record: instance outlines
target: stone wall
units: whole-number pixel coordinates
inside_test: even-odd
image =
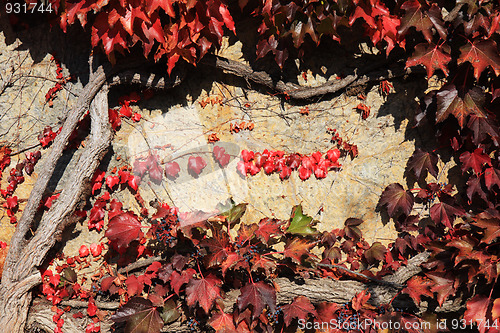
[[[189,156],[200,153],[208,146],[209,134],[216,133],[225,146],[236,155],[243,149],[258,151],[275,149],[291,153],[311,154],[316,151],[324,152],[333,147],[326,129],[334,127],[343,138],[358,146],[359,156],[353,159],[349,157],[341,158],[342,168],[339,172],[330,172],[325,179],[310,178],[303,182],[294,171],[290,178],[282,181],[277,174],[267,175],[262,172],[252,177],[244,178],[235,171],[238,157],[234,156],[229,166],[221,171],[212,159],[198,179],[186,174],[174,181],[165,179],[160,185],[144,180],[140,188],[146,202],[157,199],[179,206],[183,211],[202,210],[209,213],[219,203],[231,197],[237,202],[249,202],[246,221],[256,221],[265,216],[288,219],[293,205],[302,204],[304,211],[319,221],[318,230],[342,227],[346,218],[355,217],[366,221],[361,227],[369,242],[377,241],[387,243],[396,237],[392,224],[385,224],[375,209],[379,196],[386,185],[395,182],[404,183],[403,175],[407,160],[414,150],[414,135],[408,125],[417,107],[414,92],[421,88],[421,82],[398,82],[389,97],[381,96],[376,85],[369,90],[364,101],[346,94],[319,98],[307,104],[296,104],[240,81],[200,65],[198,69],[191,69],[181,86],[172,90],[155,92],[154,96],[133,106],[133,110],[142,115],[142,120],[137,123],[125,119],[113,142],[113,155],[107,162],[109,168],[131,162],[151,147],[165,162],[173,157],[181,155]],[[12,151],[19,151],[37,144],[37,136],[46,126],[59,127],[67,110],[75,103],[76,97],[85,82],[87,67],[84,50],[72,50],[61,46],[74,44],[63,40],[66,36],[30,33],[30,37],[4,30],[0,34],[0,68],[3,82],[0,82],[0,141],[13,144]],[[292,79],[304,85],[314,86],[343,74],[341,68],[346,65],[340,54],[334,55],[318,54],[307,60],[306,79],[300,74]],[[48,52],[56,52],[63,63],[65,75],[76,72],[76,80],[59,92],[52,108],[45,101],[45,94],[54,84],[56,67]],[[51,185],[54,190],[63,187],[65,176],[70,172],[78,154],[73,151],[64,156],[58,176]],[[26,176],[26,181],[15,193],[21,201],[21,211],[39,171],[40,161],[32,176]],[[241,43],[231,44],[226,41],[219,55],[242,61]],[[121,200],[126,208],[137,210],[138,206],[128,189],[112,194]],[[8,242],[14,229],[6,214],[2,214],[0,240]],[[243,121],[255,123],[254,129],[231,133],[230,126]],[[354,108],[361,102],[371,107],[371,113],[365,121]],[[68,254],[72,256],[83,239],[79,238],[69,241]],[[86,225],[75,228],[82,231],[79,236],[95,241],[97,235],[88,233]],[[111,103],[129,89],[118,88],[112,91]],[[11,167],[24,158],[24,154],[14,155]],[[9,167],[2,176],[2,188],[6,186]],[[40,48],[35,56],[33,49],[37,37]],[[207,98],[221,102],[203,106]],[[302,115],[300,110],[308,107],[309,115]]]

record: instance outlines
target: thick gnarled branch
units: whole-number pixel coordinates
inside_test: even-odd
[[[237,76],[268,88],[279,93],[281,93],[293,99],[303,100],[339,92],[346,88],[364,85],[370,82],[374,82],[404,76],[416,71],[420,73],[419,69],[403,68],[401,66],[362,74],[356,72],[347,76],[340,80],[331,80],[321,85],[314,87],[305,87],[289,82],[285,82],[281,80],[275,81],[271,75],[266,72],[253,70],[250,66],[240,62],[214,55],[206,55],[200,62],[222,70],[226,73]]]
[[[95,91],[95,96],[90,107],[91,123],[91,136],[88,144],[81,155],[76,169],[71,175],[67,185],[62,191],[58,199],[47,213],[43,216],[39,227],[32,238],[26,243],[16,243],[16,248],[23,244],[23,248],[12,254],[13,248],[8,254],[17,259],[16,262],[7,262],[6,268],[9,274],[4,274],[0,288],[0,325],[8,332],[21,332],[24,326],[31,297],[29,290],[41,282],[40,274],[36,269],[42,262],[50,248],[54,245],[57,237],[70,217],[79,201],[83,199],[83,193],[111,142],[113,135],[108,118],[107,89],[102,89],[105,77],[98,76],[98,82],[92,81],[93,89],[87,89],[91,95]],[[61,139],[55,145],[54,150],[62,152],[68,141]],[[46,185],[45,179],[41,179],[39,189]],[[76,117],[79,107],[69,115]],[[74,119],[70,118],[67,122],[72,123]],[[103,76],[105,72],[99,71]],[[19,287],[24,284],[24,289]],[[47,162],[49,169],[51,164]],[[35,195],[35,201],[39,195]],[[94,87],[99,85],[99,89]]]

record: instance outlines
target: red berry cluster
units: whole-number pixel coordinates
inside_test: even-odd
[[[242,160],[238,162],[237,169],[243,176],[247,174],[256,175],[262,168],[266,174],[278,173],[282,180],[289,178],[293,170],[298,170],[300,179],[305,180],[309,178],[313,173],[317,179],[325,178],[329,170],[338,169],[342,166],[337,162],[341,154],[339,149],[328,150],[324,157],[321,152],[316,152],[309,155],[303,155],[296,153],[286,154],[282,151],[269,151],[266,149],[261,153],[254,153],[253,151],[243,150],[241,151]]]

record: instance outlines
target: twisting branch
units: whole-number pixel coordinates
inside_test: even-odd
[[[111,140],[112,135],[108,119],[107,94],[102,92],[91,108],[92,131],[90,143],[85,149],[81,157],[79,168],[73,174],[69,182],[69,186],[62,190],[60,198],[43,217],[35,234],[29,241],[24,238],[32,225],[42,197],[55,168],[56,164],[67,144],[70,136],[84,112],[88,109],[90,104],[101,90],[106,78],[104,67],[99,67],[91,76],[76,105],[69,113],[61,132],[56,138],[53,147],[42,168],[12,239],[9,251],[5,262],[0,289],[0,327],[7,332],[19,332],[23,331],[31,298],[30,290],[41,282],[41,276],[36,268],[42,263],[46,254],[56,241],[56,237],[63,227],[82,195],[84,180],[89,182]]]
[[[6,258],[5,265],[2,277],[2,283],[9,281],[11,282],[18,281],[27,272],[18,270],[19,266],[19,258],[26,245],[26,235],[32,225],[34,218],[53,172],[60,157],[61,157],[71,135],[75,129],[81,117],[88,109],[93,98],[105,83],[106,77],[103,67],[99,67],[90,77],[88,84],[85,87],[77,102],[75,107],[69,112],[65,122],[60,132],[54,141],[53,146],[40,170],[38,178],[32,190],[29,198],[22,215],[18,222],[15,232],[11,240],[11,247]],[[30,271],[34,267],[29,267]]]
[[[315,97],[339,92],[348,87],[352,87],[366,84],[366,83],[399,77],[410,74],[416,70],[410,68],[406,69],[399,66],[392,69],[371,72],[363,75],[356,72],[340,80],[333,80],[316,87],[303,87],[293,83],[274,80],[267,72],[261,71],[255,71],[249,66],[243,63],[214,55],[206,55],[201,62],[216,68],[221,69],[225,72],[243,78],[288,96],[293,99],[309,99]]]
[[[426,251],[415,256],[409,260],[407,265],[399,268],[395,273],[382,279],[384,283],[391,283],[393,285],[376,283],[366,283],[350,280],[334,280],[327,278],[319,279],[291,280],[287,278],[278,278],[273,281],[277,286],[277,305],[289,304],[298,296],[304,296],[310,299],[312,303],[317,304],[323,302],[333,302],[341,304],[351,301],[354,296],[364,290],[368,290],[371,295],[369,303],[376,306],[389,303],[397,294],[408,279],[422,271],[420,265],[428,259],[429,255]],[[230,311],[235,307],[240,291],[235,289],[225,294],[223,301],[224,307]],[[189,332],[190,329],[186,322],[177,321],[164,327],[162,332]],[[441,307],[435,310],[441,312],[451,312],[456,311],[461,308],[456,302],[448,301]],[[62,304],[77,307],[86,307],[89,303],[80,301],[66,301]],[[115,304],[111,303],[101,303],[95,302],[99,308],[109,309]],[[412,301],[408,301],[408,304],[399,304],[403,306],[413,307]],[[74,333],[78,333],[67,329],[65,325],[65,332]],[[104,323],[110,327],[112,322],[108,321]],[[426,309],[423,305],[419,311],[425,311]],[[36,319],[41,315],[37,314]],[[395,287],[395,285],[400,285],[400,287]]]

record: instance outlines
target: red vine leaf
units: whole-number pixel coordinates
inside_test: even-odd
[[[456,207],[444,202],[440,202],[433,205],[430,209],[430,215],[433,221],[437,224],[442,224],[449,228],[453,228],[453,220],[454,220],[453,216],[460,216],[465,214],[465,210],[460,207]]]
[[[386,251],[387,251],[386,247],[379,242],[374,242],[369,249],[365,251],[364,256],[368,262],[369,264],[373,264],[379,261],[380,261],[384,260]]]
[[[288,244],[286,246],[283,253],[285,256],[291,258],[295,263],[300,264],[302,257],[312,255],[309,250],[315,243],[310,243],[305,239],[295,238]]]
[[[468,322],[475,322],[478,324],[478,328],[480,333],[484,333],[488,327],[485,326],[486,320],[486,315],[489,303],[489,298],[485,296],[481,295],[476,295],[468,301],[466,306],[467,308],[464,314],[464,319]]]
[[[414,203],[414,199],[413,194],[409,191],[405,190],[401,185],[397,183],[393,183],[386,187],[386,188],[381,195],[378,205],[380,207],[386,205],[389,216],[394,217],[398,211],[400,211],[408,216],[412,209]]]
[[[208,314],[216,298],[220,297],[220,288],[217,286],[222,282],[214,276],[210,275],[199,279],[191,279],[188,284],[186,288],[186,298],[188,306],[193,307],[197,302],[204,310]]]
[[[500,75],[500,58],[498,49],[496,43],[491,39],[484,40],[480,39],[476,39],[471,43],[470,41],[464,46],[460,48],[461,54],[458,60],[458,64],[461,64],[467,61],[471,63],[474,68],[474,77],[478,80],[482,72],[490,65],[497,76]]]
[[[125,282],[125,283],[127,287],[127,292],[130,296],[139,295],[141,294],[144,287],[144,284],[140,281],[139,281],[135,275],[130,275],[132,276],[129,276]]]
[[[188,282],[196,272],[194,269],[190,268],[187,269],[182,271],[180,275],[177,271],[173,271],[170,276],[170,283],[172,288],[177,295],[179,295],[180,289],[185,283],[189,283]]]
[[[482,107],[484,103],[484,94],[482,90],[476,87],[468,91],[463,98],[459,95],[458,91],[454,85],[448,85],[443,87],[440,91],[436,93],[437,103],[436,122],[442,122],[451,115],[455,117],[462,129],[466,121],[467,115],[474,114],[480,117],[486,117],[485,113]]]
[[[478,116],[474,114],[472,114],[469,119],[467,127],[473,131],[473,140],[474,144],[478,145],[482,142],[489,136],[493,141],[497,146],[499,142],[499,130],[497,126],[493,124],[493,123],[489,118],[485,117]]]
[[[105,235],[116,247],[119,251],[127,247],[129,243],[142,237],[141,224],[133,213],[129,212],[127,212],[117,215],[110,219]]]
[[[174,178],[178,177],[180,171],[180,167],[178,163],[174,161],[175,162],[170,162],[165,165],[165,175],[170,178]]]
[[[280,224],[278,220],[275,219],[265,218],[260,221],[258,225],[258,229],[255,231],[255,235],[260,239],[261,239],[266,245],[271,237],[272,236],[281,234],[281,222]]]
[[[276,268],[276,263],[272,260],[267,259],[265,255],[256,255],[255,254],[251,261],[252,262],[252,266],[251,270],[253,271],[257,271],[261,268],[267,276],[269,276],[273,270],[274,271]]]
[[[454,287],[455,277],[441,272],[430,272],[425,275],[434,281],[433,285],[431,289],[432,292],[437,292],[438,295],[437,298],[439,305],[442,306],[444,302],[449,296],[453,296],[456,291]]]
[[[433,297],[433,293],[430,291],[430,287],[433,285],[431,280],[420,276],[413,276],[407,283],[407,287],[402,291],[405,292],[414,300],[417,305],[421,303],[421,296]]]
[[[365,290],[363,290],[363,291],[357,294],[353,298],[351,302],[352,306],[352,307],[355,311],[359,311],[367,302],[370,299],[371,295],[370,293]]]
[[[188,162],[188,170],[193,172],[196,176],[200,174],[201,172],[207,165],[206,161],[202,158],[203,157],[197,156],[196,157],[190,156]]]
[[[431,8],[427,11],[422,8],[422,2],[415,0],[405,1],[401,6],[401,9],[405,10],[405,16],[401,19],[401,24],[398,31],[400,35],[406,34],[409,29],[413,26],[417,31],[421,31],[428,42],[431,43],[433,35],[432,28],[435,28],[443,39],[446,39],[446,32],[441,17],[441,11],[437,5],[433,4]]]
[[[447,65],[451,59],[450,52],[450,48],[447,44],[441,45],[436,45],[433,43],[428,44],[426,43],[421,43],[415,46],[415,50],[413,54],[406,62],[406,67],[416,66],[416,65],[420,64],[426,67],[428,78],[430,78],[433,74],[435,69],[441,69],[445,75],[448,75]]]
[[[261,281],[257,282],[253,282],[249,283],[242,288],[241,289],[241,293],[238,299],[238,307],[241,312],[243,310],[251,305],[253,309],[252,314],[252,318],[257,318],[261,314],[263,310],[266,305],[270,307],[271,312],[275,312],[276,308],[276,292],[274,288]]]
[[[483,218],[486,216],[479,214],[475,225],[483,229],[484,231],[483,237],[480,242],[489,244],[493,242],[496,238],[500,237],[500,220],[493,218]]]
[[[475,175],[474,175],[469,178],[469,179],[466,184],[467,184],[467,189],[466,193],[470,201],[471,200],[475,193],[476,194],[480,196],[484,201],[488,201],[486,193],[483,191],[481,183],[481,179]]]
[[[471,153],[467,151],[461,154],[459,158],[462,164],[461,168],[463,173],[471,167],[475,173],[478,174],[482,171],[482,165],[485,164],[491,166],[491,160],[489,156],[484,153],[482,148],[477,148]]]
[[[304,296],[297,296],[291,304],[284,305],[282,309],[284,316],[284,321],[286,326],[289,326],[291,322],[294,318],[298,318],[300,320],[306,320],[306,319],[310,313],[315,317],[319,317],[314,307],[308,298]]]
[[[233,318],[231,314],[226,313],[222,312],[223,313],[218,313],[213,316],[212,317],[209,321],[208,324],[215,329],[216,333],[232,333],[236,332],[236,328],[234,325]]]
[[[125,330],[126,333],[159,333],[163,325],[163,321],[160,317],[156,309],[149,300],[139,297],[133,297],[113,315],[110,318],[115,322],[127,322]]]
[[[500,170],[497,169],[492,167],[491,167],[485,169],[484,175],[485,183],[488,190],[491,190],[492,186],[496,184],[500,189]]]
[[[412,170],[419,179],[423,174],[425,178],[425,176],[427,171],[436,178],[438,174],[437,163],[439,158],[433,153],[425,152],[418,147],[408,161],[408,165],[407,166],[408,170]]]

